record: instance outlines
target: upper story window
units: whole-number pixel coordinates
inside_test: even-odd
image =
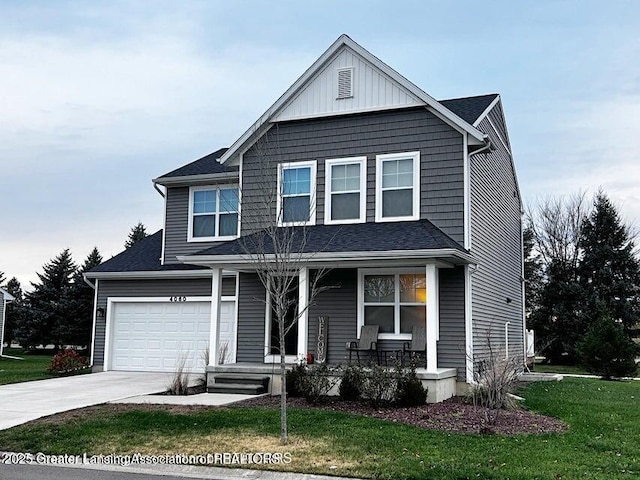
[[[366,218],[366,157],[352,157],[354,158],[334,159],[326,160],[325,165],[325,224],[352,223],[364,222]]]
[[[420,152],[408,152],[380,155],[376,156],[376,221],[392,221],[419,220],[419,203],[420,193],[419,189],[420,169]]]
[[[299,225],[315,225],[316,175],[316,161],[280,164],[278,168],[278,197],[277,208],[278,224],[282,226]]]
[[[190,192],[188,241],[215,241],[236,238],[238,234],[238,212],[239,208],[238,193],[238,187],[191,187]]]

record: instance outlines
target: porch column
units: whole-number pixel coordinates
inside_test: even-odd
[[[427,294],[426,317],[427,367],[427,371],[433,373],[437,372],[437,342],[439,335],[439,296],[438,273],[438,269],[435,264],[426,264],[426,284]]]
[[[212,283],[211,306],[210,336],[209,341],[209,366],[216,366],[218,363],[218,329],[220,312],[221,296],[221,291],[222,269],[218,268],[212,268]]]
[[[298,359],[305,358],[308,350],[308,317],[309,295],[309,284],[308,280],[309,270],[307,267],[302,267],[299,272],[299,288],[298,311],[303,313],[299,314],[298,323]]]

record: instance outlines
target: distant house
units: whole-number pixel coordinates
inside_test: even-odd
[[[4,289],[0,288],[0,357],[3,353],[4,337],[4,329],[6,318],[7,304],[16,299]]]
[[[344,363],[347,343],[357,338],[363,325],[379,325],[378,347],[391,353],[410,340],[415,324],[427,327],[426,368],[420,370],[421,379],[430,386],[430,400],[442,400],[454,394],[458,385],[472,380],[474,369],[487,353],[487,334],[512,357],[525,358],[523,301],[521,199],[500,95],[493,94],[437,101],[344,34],[233,144],[153,180],[164,198],[164,229],[85,274],[96,288],[92,365],[97,370],[174,371],[179,358],[186,355],[193,366],[205,351],[209,351],[207,371],[212,376],[222,371],[242,376],[270,370],[279,350],[266,292],[238,242],[256,231],[256,225],[242,220],[250,214],[271,218],[282,207],[284,223],[307,224],[309,251],[322,250],[313,260],[333,268],[330,276],[340,286],[323,293],[288,334],[284,347],[289,362],[316,352],[319,317],[327,317],[327,362]],[[278,194],[277,207],[258,212],[258,185],[266,183]],[[259,151],[263,144],[278,145],[275,153],[267,158]],[[370,294],[374,285],[385,284],[385,295]],[[304,307],[308,294],[300,289],[297,300]],[[303,268],[298,277],[305,280],[312,272]],[[322,240],[335,237],[328,246]]]

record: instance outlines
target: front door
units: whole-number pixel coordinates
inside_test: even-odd
[[[298,310],[298,301],[299,295],[298,284],[287,293],[287,302],[290,306],[286,313],[284,321],[285,332],[284,350],[287,357],[287,361],[294,361],[298,351],[298,324],[297,320]],[[273,308],[270,309],[269,342],[269,354],[267,357],[267,362],[279,362],[281,349],[280,342],[280,325]]]

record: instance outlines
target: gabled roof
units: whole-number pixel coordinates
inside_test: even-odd
[[[440,103],[470,124],[475,125],[476,121],[481,117],[492,103],[498,98],[499,94],[487,94],[489,95],[484,95],[460,98],[443,100],[439,100]]]
[[[387,252],[417,250],[438,250],[442,249],[453,250],[463,253],[468,253],[462,246],[426,219],[412,222],[391,222],[336,225],[319,225],[303,227],[293,227],[293,236],[302,242],[293,249],[299,253],[313,253],[334,254],[348,252]],[[206,256],[215,261],[213,257],[246,256],[247,252],[256,253],[273,254],[273,247],[269,237],[259,232],[231,241],[222,243],[189,256],[193,259]],[[283,228],[282,232],[288,231]]]
[[[263,134],[269,127],[269,123],[288,102],[322,69],[324,65],[328,62],[344,48],[349,48],[358,55],[378,69],[424,103],[426,107],[459,129],[470,134],[470,143],[484,144],[484,134],[468,122],[444,106],[414,84],[355,42],[347,35],[343,34],[339,37],[267,111],[237,140],[221,158],[222,165],[239,154],[256,138]]]
[[[2,288],[0,288],[0,293],[3,297],[5,301],[10,302],[15,300],[15,297],[10,294],[9,292]]]
[[[157,184],[171,183],[175,181],[185,180],[185,177],[208,175],[237,175],[238,171],[238,167],[234,166],[223,165],[218,161],[228,149],[226,148],[221,148],[201,158],[179,168],[165,174],[153,180]]]
[[[157,272],[170,271],[193,270],[200,269],[201,267],[179,264],[161,265],[160,261],[162,246],[162,230],[159,231],[134,244],[133,246],[90,270],[85,275],[89,278],[93,278],[99,275],[94,275],[96,274],[111,272]]]

